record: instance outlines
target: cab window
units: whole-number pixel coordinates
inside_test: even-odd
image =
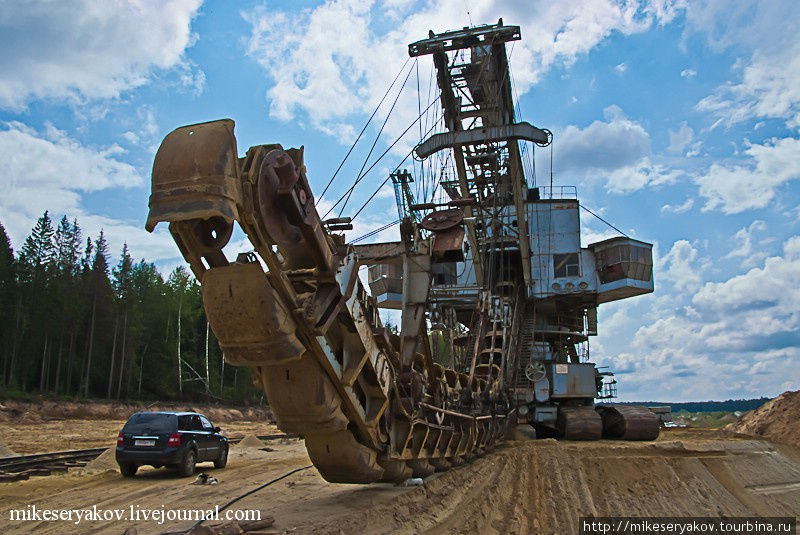
[[[570,253],[566,254],[553,254],[553,269],[555,278],[568,277],[580,277],[580,272],[579,255],[576,253]]]

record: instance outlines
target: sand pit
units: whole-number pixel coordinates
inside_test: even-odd
[[[717,430],[669,429],[655,442],[600,441],[596,442],[507,441],[485,456],[426,479],[422,487],[399,487],[391,484],[341,485],[325,482],[314,469],[301,470],[237,502],[236,508],[261,510],[264,517],[274,517],[277,533],[333,533],[406,534],[478,533],[485,534],[529,533],[577,535],[580,516],[797,516],[800,512],[800,458],[791,446],[775,447],[765,440],[736,436]],[[74,508],[100,502],[104,508],[169,508],[214,507],[310,463],[302,441],[296,439],[289,444],[272,443],[274,453],[247,447],[238,450],[225,469],[203,468],[221,481],[215,486],[189,485],[187,480],[165,470],[143,470],[134,478],[124,478],[112,472],[33,478],[27,481],[0,484],[0,511],[35,504],[41,508]],[[141,535],[189,528],[191,521],[171,522],[162,525],[141,519],[135,522],[95,522],[80,525],[84,532],[121,533],[133,523]],[[0,532],[60,535],[66,531],[62,523],[10,522],[0,517]]]

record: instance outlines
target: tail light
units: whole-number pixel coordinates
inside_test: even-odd
[[[122,447],[124,444],[124,436],[122,432],[121,431],[118,435],[117,440],[117,445],[118,447]]]
[[[176,432],[176,433],[171,434],[167,442],[167,446],[170,447],[179,447],[181,443],[181,439],[180,434]]]

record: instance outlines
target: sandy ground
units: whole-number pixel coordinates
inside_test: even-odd
[[[125,420],[99,420],[66,419],[62,420],[45,420],[40,423],[23,423],[0,422],[0,439],[9,449],[18,454],[28,454],[67,450],[94,448],[114,446],[119,432],[125,424]],[[233,438],[240,438],[250,434],[262,435],[280,433],[274,425],[261,421],[241,421],[224,423],[212,422],[221,427],[223,434]]]
[[[430,477],[421,487],[399,487],[387,484],[343,485],[326,483],[313,468],[296,473],[236,503],[236,510],[253,509],[276,518],[274,529],[279,533],[576,533],[580,515],[728,516],[800,516],[800,449],[719,431],[677,429],[665,431],[659,441],[646,443],[525,441],[507,442],[488,455],[463,466]],[[219,471],[203,464],[201,469],[220,479],[218,486],[197,486],[167,470],[142,469],[135,479],[124,479],[115,471],[63,474],[0,485],[0,530],[4,533],[122,533],[127,526],[135,525],[140,533],[156,533],[189,527],[192,522],[104,521],[74,525],[67,522],[9,521],[9,510],[32,506],[50,509],[97,508],[130,510],[194,508],[212,508],[295,468],[310,464],[301,440],[270,441],[267,452],[256,448],[233,447],[228,467]]]

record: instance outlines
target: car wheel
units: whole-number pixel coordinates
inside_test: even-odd
[[[186,453],[181,464],[179,466],[179,472],[181,476],[187,477],[193,475],[195,472],[196,458],[196,454],[193,449],[189,449]]]
[[[123,463],[119,465],[120,473],[125,477],[134,477],[139,467],[134,463]]]
[[[220,469],[225,467],[227,463],[228,455],[228,446],[226,445],[220,449],[220,452],[218,458],[214,460],[214,464],[215,468],[219,468]]]

